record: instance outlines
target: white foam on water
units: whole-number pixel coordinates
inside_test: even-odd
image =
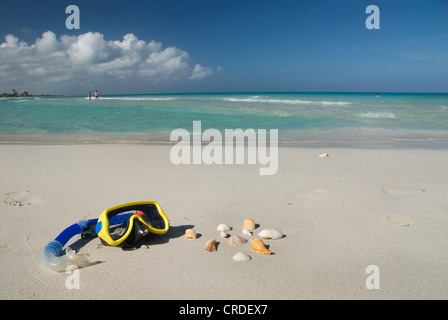
[[[396,118],[395,114],[391,112],[369,112],[365,113],[361,113],[357,114],[358,116],[362,118],[381,119],[392,119]]]
[[[233,102],[239,102],[262,103],[269,103],[296,104],[310,104],[331,105],[350,105],[351,103],[352,102],[338,101],[316,101],[296,99],[276,99],[270,98],[272,99],[261,98],[258,96],[252,96],[254,97],[244,98],[223,98],[223,100]]]

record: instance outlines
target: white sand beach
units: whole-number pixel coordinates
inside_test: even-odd
[[[279,148],[278,172],[271,176],[259,176],[259,165],[173,165],[170,160],[170,146],[145,144],[88,144],[70,145],[4,144],[0,147],[0,212],[2,216],[0,227],[0,299],[298,299],[448,299],[448,150],[413,149]],[[78,237],[69,242],[75,250],[89,253],[96,264],[79,270],[79,289],[67,289],[66,284],[69,274],[48,271],[40,265],[39,257],[44,247],[67,227],[79,220],[97,218],[104,209],[118,204],[138,200],[155,200],[160,204],[170,220],[170,230],[146,247],[131,251],[101,245],[99,238],[80,241]],[[244,218],[252,218],[259,225],[253,236],[265,228],[277,228],[286,235],[280,240],[264,240],[274,255],[261,255],[251,251],[249,242],[239,247],[229,246],[216,230],[217,224],[226,223],[232,227],[230,234],[242,235],[241,229]],[[379,271],[379,289],[368,289],[366,268],[371,265],[377,266]],[[252,259],[246,262],[236,262],[231,258],[238,250],[247,253]],[[204,245],[210,239],[217,239],[217,252],[205,252]],[[194,240],[185,240],[184,231],[193,227],[200,236]],[[329,153],[329,158],[319,158],[320,153]]]

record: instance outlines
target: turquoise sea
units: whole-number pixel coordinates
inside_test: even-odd
[[[203,131],[209,128],[223,129],[278,129],[280,142],[304,143],[343,142],[348,143],[415,142],[440,146],[446,146],[448,139],[448,94],[398,93],[381,93],[380,98],[374,93],[206,93],[202,94],[161,94],[101,96],[98,100],[81,97],[26,98],[0,99],[0,142],[102,142],[125,141],[131,142],[160,141],[169,141],[171,131],[177,128],[183,128],[191,132],[193,121],[201,121]]]

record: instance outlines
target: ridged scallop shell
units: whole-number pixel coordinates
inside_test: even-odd
[[[247,240],[237,235],[234,235],[229,238],[228,243],[230,245],[241,245],[246,243],[247,241]]]
[[[213,239],[210,240],[206,243],[205,250],[211,252],[215,252],[217,251],[216,248],[215,240]]]
[[[257,253],[264,254],[270,254],[273,252],[266,248],[264,242],[260,239],[256,239],[252,238],[251,240],[250,238],[250,244],[251,242],[252,246],[251,250]]]
[[[227,232],[225,231],[230,231],[232,228],[226,224],[220,224],[217,226],[217,230],[221,232],[223,231]]]
[[[191,229],[187,229],[185,233],[186,240],[187,239],[196,239],[197,236],[195,230]]]
[[[243,228],[248,230],[251,231],[255,229],[255,221],[252,219],[248,218],[243,221]]]
[[[283,238],[283,236],[284,236],[282,232],[276,229],[265,229],[258,233],[258,236],[264,239],[270,239],[274,240]]]
[[[233,257],[234,260],[240,262],[242,262],[251,260],[251,257],[248,255],[242,252],[237,252]]]

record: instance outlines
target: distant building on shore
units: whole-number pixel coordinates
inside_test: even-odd
[[[12,89],[12,94],[4,93],[0,96],[5,97],[27,97],[31,96],[28,92],[28,91],[23,90],[22,89],[20,95],[19,93],[16,89]]]

